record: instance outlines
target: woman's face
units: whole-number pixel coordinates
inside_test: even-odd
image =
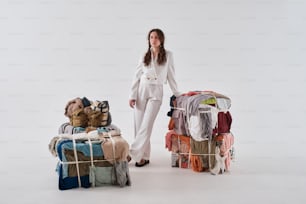
[[[150,39],[149,39],[151,47],[155,47],[156,48],[160,46],[161,44],[160,40],[156,32],[151,32],[150,35]]]

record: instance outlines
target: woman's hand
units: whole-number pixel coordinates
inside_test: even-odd
[[[134,108],[135,104],[136,104],[136,100],[134,99],[130,99],[129,102],[130,107],[133,108]]]

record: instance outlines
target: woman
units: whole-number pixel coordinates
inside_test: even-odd
[[[170,51],[165,50],[164,45],[164,39],[165,41],[164,33],[159,29],[152,29],[148,34],[148,50],[140,60],[140,61],[133,79],[129,103],[130,107],[134,109],[135,113],[134,117],[135,129],[135,139],[130,148],[130,155],[136,162],[135,166],[140,167],[149,164],[150,154],[150,141],[153,125],[161,105],[163,94],[163,85],[168,81],[171,89],[174,95],[178,97],[179,93],[175,77],[175,73],[172,54]]]

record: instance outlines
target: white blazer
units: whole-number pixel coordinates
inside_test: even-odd
[[[143,62],[143,59],[144,55],[140,58],[132,83],[131,92],[129,98],[132,99],[137,99],[137,94],[139,85],[141,80],[145,80],[152,77],[153,74],[153,80],[147,80],[147,83],[156,84],[161,84],[159,85],[166,84],[168,80],[168,82],[171,90],[172,90],[173,95],[178,96],[181,94],[179,93],[175,77],[175,71],[172,52],[166,50],[166,54],[167,60],[163,65],[158,65],[156,59],[153,60],[153,56],[152,55],[152,60],[149,66],[145,66]]]

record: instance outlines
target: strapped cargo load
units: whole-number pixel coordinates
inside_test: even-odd
[[[224,95],[211,91],[191,91],[175,98],[173,95],[170,99],[170,110],[167,114],[170,118],[168,126],[169,131],[166,135],[166,148],[172,152],[171,161],[173,167],[190,168],[198,172],[209,171],[213,174],[223,173],[225,170],[229,170],[231,160],[234,156],[234,137],[231,131],[232,117],[229,111],[231,104],[230,98]],[[189,148],[179,148],[183,145]]]

